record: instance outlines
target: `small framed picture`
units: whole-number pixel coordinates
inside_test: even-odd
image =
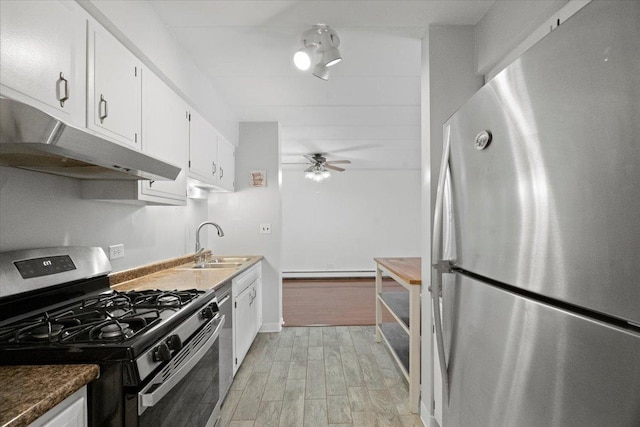
[[[254,187],[265,187],[266,185],[266,172],[263,170],[256,170],[250,172],[250,185]]]

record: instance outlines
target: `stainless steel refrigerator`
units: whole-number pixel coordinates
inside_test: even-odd
[[[640,1],[593,1],[559,26],[478,91],[444,125],[444,149],[434,221],[434,272],[432,294],[440,366],[435,366],[443,375],[443,427],[468,426],[591,426],[640,427]]]

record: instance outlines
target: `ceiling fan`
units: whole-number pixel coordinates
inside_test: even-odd
[[[349,164],[352,162],[346,159],[338,160],[327,160],[325,156],[327,153],[314,153],[302,155],[308,162],[311,166],[304,170],[306,178],[319,182],[330,177],[330,173],[329,170],[334,170],[340,172],[345,171],[345,169],[334,165],[339,164]]]
[[[316,153],[314,154],[308,154],[302,156],[311,162],[312,166],[306,169],[305,172],[313,171],[313,168],[320,167],[325,167],[325,168],[341,172],[346,169],[339,167],[333,165],[338,164],[349,164],[352,162],[349,160],[333,160],[327,161],[326,156],[325,158],[326,153]]]

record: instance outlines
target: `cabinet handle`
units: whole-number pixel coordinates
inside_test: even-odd
[[[65,107],[64,106],[65,101],[69,99],[69,95],[68,80],[64,78],[64,76],[62,72],[60,72],[59,78],[57,82],[57,89],[60,105],[61,107]],[[64,91],[64,96],[61,94],[63,93],[60,86],[61,82],[62,84],[62,88]]]
[[[222,167],[220,167],[220,179],[222,179],[224,175],[224,171]]]
[[[107,101],[101,93],[99,104],[99,117],[101,124],[108,116],[108,105]],[[104,114],[102,113],[103,109],[102,107],[104,104]]]
[[[217,171],[217,166],[215,162],[212,162],[212,174],[214,177]]]
[[[150,180],[149,183],[149,188],[151,188],[155,181],[154,180]]]

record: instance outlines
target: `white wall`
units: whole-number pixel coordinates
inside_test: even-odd
[[[428,331],[432,330],[430,294],[428,290],[430,282],[431,258],[431,163],[430,138],[430,79],[429,56],[429,32],[427,32],[421,41],[421,178],[420,182],[421,196],[421,275],[422,282],[421,289],[421,331]],[[421,335],[421,398],[420,413],[423,423],[428,427],[433,425],[432,417],[433,383],[432,340],[432,333],[426,333]]]
[[[420,256],[420,205],[419,170],[348,170],[344,172],[332,172],[331,179],[318,183],[304,178],[304,173],[299,169],[283,171],[282,199],[283,233],[283,272],[288,276],[297,276],[289,272],[318,272],[306,276],[330,276],[332,272],[353,272],[346,275],[361,275],[356,272],[376,270],[373,257]]]
[[[280,330],[282,319],[282,289],[281,270],[282,232],[279,129],[277,122],[240,122],[239,137],[240,144],[236,152],[236,193],[216,193],[209,196],[209,219],[219,224],[225,232],[224,238],[219,238],[211,227],[208,228],[209,244],[204,246],[212,249],[213,253],[245,255],[264,255],[263,268],[263,290],[262,294],[263,312],[263,332]],[[262,170],[267,172],[267,187],[249,187],[249,171]],[[265,223],[271,224],[271,234],[259,234],[259,226]]]
[[[555,12],[566,4],[568,0],[532,0],[527,1],[496,1],[475,27],[475,72],[480,75],[486,74],[500,62],[504,57],[521,43],[538,27],[542,24]]]
[[[0,167],[0,251],[5,251],[40,247],[73,245],[102,247],[106,250],[109,245],[125,244],[125,258],[111,261],[114,272],[164,259],[183,255],[194,251],[196,225],[207,218],[207,205],[205,201],[189,201],[186,207],[153,206],[149,207],[81,199],[81,181],[69,178],[5,167]]]

